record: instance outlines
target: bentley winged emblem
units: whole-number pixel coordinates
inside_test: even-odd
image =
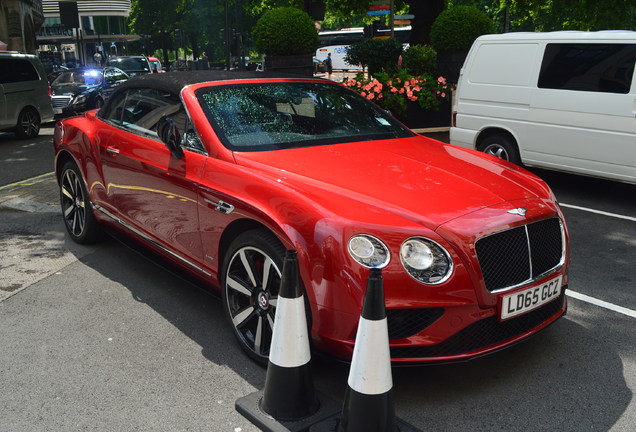
[[[508,213],[517,215],[521,216],[525,216],[527,210],[528,209],[524,207],[521,207],[517,208],[507,211]]]

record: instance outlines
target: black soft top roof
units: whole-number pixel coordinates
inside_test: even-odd
[[[219,71],[215,70],[213,71],[191,71],[148,74],[134,77],[126,81],[116,88],[118,93],[130,88],[154,88],[172,93],[178,95],[183,88],[189,85],[202,82],[251,79],[270,79],[274,78],[297,79],[313,79],[309,77],[273,72],[259,72]]]

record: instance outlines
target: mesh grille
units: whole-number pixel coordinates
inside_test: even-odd
[[[390,309],[386,311],[389,336],[390,339],[396,339],[407,338],[420,332],[437,320],[444,314],[444,308],[426,308],[424,309]]]
[[[53,96],[51,99],[51,103],[53,108],[63,108],[69,105],[71,101],[72,97],[70,96]]]
[[[492,292],[504,288],[522,284],[558,266],[561,261],[563,250],[563,243],[560,223],[558,218],[552,218],[508,230],[485,237],[476,242],[475,247],[487,290]]]
[[[506,321],[500,322],[496,316],[490,317],[475,323],[440,344],[433,346],[405,347],[397,347],[391,348],[391,358],[427,358],[457,355],[489,347],[503,342],[531,330],[557,314],[563,306],[565,293],[558,298],[542,307],[515,318]]]

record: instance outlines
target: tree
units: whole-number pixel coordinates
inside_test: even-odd
[[[613,29],[629,29],[633,27],[632,8],[636,8],[636,0],[564,0],[547,2],[539,0],[500,0],[500,6],[509,8],[513,27],[529,27],[534,30],[543,31],[566,30],[582,30],[589,31]]]

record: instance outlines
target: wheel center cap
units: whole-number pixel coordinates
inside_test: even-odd
[[[268,296],[266,292],[260,292],[258,295],[257,300],[260,308],[264,310],[268,308],[269,304],[269,300]]]

